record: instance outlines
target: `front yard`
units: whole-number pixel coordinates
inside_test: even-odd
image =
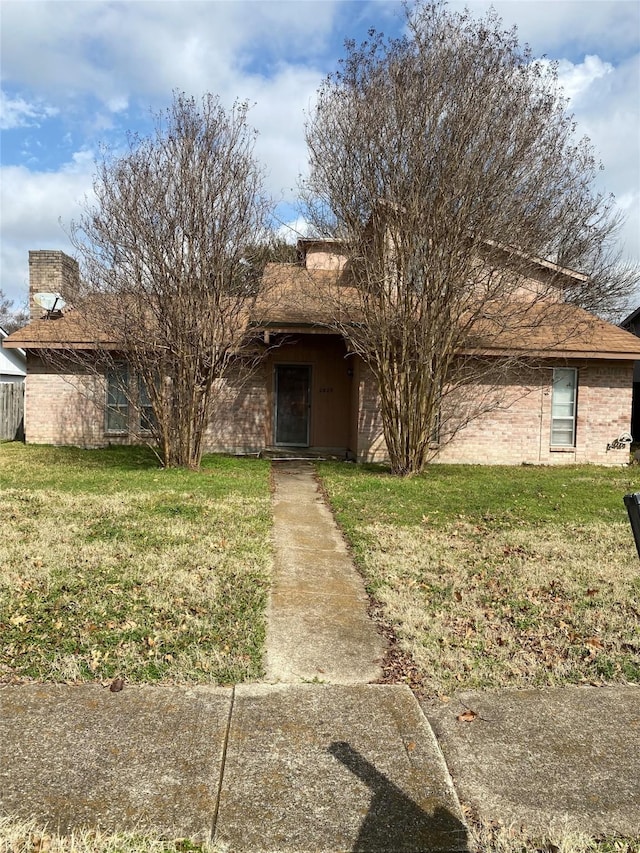
[[[206,459],[201,473],[159,469],[153,454],[140,448],[116,448],[99,451],[30,446],[13,443],[0,445],[0,680],[108,681],[121,677],[130,682],[176,681],[230,683],[261,675],[265,625],[264,613],[271,570],[269,465],[265,462],[213,457]]]
[[[418,675],[410,678],[429,696],[444,696],[467,689],[640,681],[640,567],[622,495],[640,489],[640,469],[586,466],[569,468],[453,466],[433,466],[422,476],[407,480],[392,478],[381,467],[321,464],[321,478],[371,593],[379,603],[382,615],[417,666]]]
[[[159,469],[153,454],[138,448],[115,448],[98,452],[10,444],[0,444],[0,683],[24,680],[127,682],[233,682],[261,677],[265,630],[265,608],[271,576],[271,516],[268,462],[208,457],[200,473]],[[618,682],[640,683],[640,566],[622,499],[626,492],[640,490],[640,469],[432,466],[424,476],[399,481],[380,467],[320,463],[320,477],[375,602],[374,608],[410,656],[406,680],[428,696],[444,698],[464,689]],[[155,850],[164,853],[213,850],[213,846],[150,836],[103,835],[92,829],[66,838],[5,816],[0,822],[0,849],[78,853]],[[512,853],[536,849],[576,853],[637,850],[637,840],[568,836],[539,847],[513,828],[473,825],[470,845],[479,853]],[[398,664],[390,665],[388,677],[403,677]]]
[[[98,451],[26,446],[12,443],[0,445],[0,586],[0,680],[109,681],[120,676],[131,682],[173,681],[230,683],[260,676],[271,565],[269,463],[209,456],[200,473],[159,469],[152,453],[135,447]],[[390,477],[382,467],[321,463],[318,471],[380,612],[418,668],[411,680],[429,695],[444,696],[462,689],[640,681],[640,565],[621,497],[640,488],[640,468],[431,466],[424,476],[406,480]]]

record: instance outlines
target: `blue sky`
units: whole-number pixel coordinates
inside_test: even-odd
[[[2,101],[1,105],[0,286],[17,304],[25,300],[28,277],[28,250],[55,248],[72,251],[63,227],[78,216],[81,199],[90,195],[95,153],[102,142],[121,148],[128,130],[146,130],[150,113],[167,105],[175,88],[196,96],[208,91],[218,94],[227,106],[237,98],[254,102],[249,119],[259,131],[257,153],[268,169],[268,189],[280,200],[283,219],[293,218],[297,179],[307,166],[302,124],[322,78],[336,66],[345,38],[362,39],[371,25],[389,34],[398,34],[403,22],[399,0],[238,0],[199,2],[184,0],[3,0],[0,11]],[[640,260],[640,4],[635,0],[497,0],[493,5],[507,25],[517,24],[521,40],[530,43],[536,55],[559,60],[561,78],[581,133],[590,137],[605,168],[598,178],[600,188],[613,192],[628,221],[622,236],[627,256]],[[483,14],[491,4],[482,0],[470,0],[467,4],[474,13]],[[465,4],[451,1],[452,9]]]

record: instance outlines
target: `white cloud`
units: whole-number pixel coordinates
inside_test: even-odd
[[[568,87],[572,92],[571,106],[577,121],[579,134],[588,136],[604,169],[597,173],[596,185],[602,192],[612,192],[616,197],[617,208],[628,218],[622,235],[628,256],[640,259],[640,160],[637,153],[637,129],[640,124],[639,81],[640,77],[640,54],[614,66],[595,56],[586,57],[582,63],[572,64],[566,61],[561,63],[560,73],[562,82],[568,81]]]
[[[268,64],[285,51],[300,58],[301,64],[325,47],[338,4],[332,0],[312,4],[272,2],[256,3],[199,2],[177,3],[137,2],[28,2],[6,1],[3,5],[3,76],[63,99],[89,95],[118,112],[134,96],[147,102],[165,101],[175,87],[196,95],[206,91],[218,92],[226,101],[245,96],[243,80],[256,72],[252,65],[258,52]],[[39,61],[33,62],[34,47]]]
[[[4,166],[0,172],[0,207],[2,211],[3,240],[0,249],[0,263],[2,270],[2,281],[0,285],[7,295],[18,304],[23,303],[28,283],[28,251],[32,249],[59,249],[73,254],[73,249],[65,230],[81,214],[80,205],[85,196],[90,199],[92,195],[93,156],[91,152],[81,151],[74,154],[73,159],[57,172],[32,171],[23,166]]]
[[[107,99],[106,105],[109,111],[113,113],[119,113],[124,111],[128,108],[129,100],[127,96],[121,95],[117,95]]]
[[[313,232],[310,224],[303,216],[299,216],[294,219],[280,225],[277,231],[278,236],[288,242],[294,245],[299,238],[307,236]]]
[[[10,97],[3,89],[0,93],[0,129],[5,130],[36,125],[42,120],[58,114],[58,109],[38,102],[30,102],[19,96]]]
[[[594,81],[614,72],[614,67],[611,63],[603,61],[599,56],[587,55],[582,63],[575,64],[565,59],[559,61],[558,69],[559,82],[566,96],[570,98],[574,107],[581,98],[587,97]]]
[[[619,55],[637,51],[640,20],[640,5],[634,0],[453,0],[451,7],[458,9],[468,6],[474,15],[482,15],[492,6],[503,20],[506,28],[517,24],[520,41],[529,43],[536,55],[545,54],[555,56],[560,52],[566,55],[568,48],[574,54],[572,58],[597,50],[605,54],[613,52]]]
[[[304,114],[315,101],[315,94],[322,78],[320,70],[298,68],[284,65],[273,78],[268,80],[257,76],[247,81],[248,97],[255,105],[249,114],[249,123],[255,125],[259,132],[256,147],[256,156],[268,166],[267,185],[272,194],[289,202],[296,198],[298,177],[307,170],[307,154],[304,136]]]
[[[100,139],[122,144],[122,128],[136,129],[142,111],[165,107],[174,88],[198,97],[206,91],[218,93],[227,108],[238,98],[255,102],[248,119],[259,131],[255,153],[267,166],[269,192],[289,205],[295,200],[298,175],[307,168],[303,113],[308,110],[324,74],[335,67],[335,55],[344,37],[354,35],[353,26],[371,23],[385,30],[389,16],[401,11],[399,1],[344,3],[333,0],[318,2],[135,2],[3,0],[2,74],[8,96],[2,112],[9,129],[39,124],[58,109],[65,123],[62,137],[53,140],[35,135],[22,143],[25,158],[41,154],[41,143],[51,150],[74,143],[80,149],[54,172],[9,165],[2,170],[2,288],[9,292],[25,283],[28,248],[71,249],[57,219],[67,222],[78,215],[77,200],[90,191],[93,166],[90,148]],[[630,254],[640,256],[640,179],[637,154],[639,68],[637,38],[640,5],[634,2],[499,1],[493,3],[506,25],[517,22],[522,38],[531,42],[534,50],[560,59],[560,76],[578,120],[578,133],[589,135],[606,167],[598,185],[613,192],[630,217],[624,233]],[[472,13],[484,12],[490,1],[470,0]],[[451,6],[461,7],[469,0],[454,1]]]

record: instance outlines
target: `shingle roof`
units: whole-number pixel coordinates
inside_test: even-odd
[[[533,307],[512,303],[490,314],[474,325],[474,339],[466,352],[487,355],[514,354],[568,358],[631,360],[640,359],[640,338],[600,319],[578,307],[564,303],[540,303]],[[252,313],[254,326],[275,331],[326,333],[331,331],[330,324],[336,301],[328,294],[338,292],[345,321],[358,319],[356,291],[350,285],[348,273],[322,270],[311,271],[294,264],[269,264],[264,273],[265,290],[256,302]],[[36,320],[6,338],[5,346],[27,349],[58,348],[91,349],[97,344],[117,350],[118,344],[109,333],[91,324],[76,310],[68,309],[60,318]],[[520,321],[501,323],[499,318],[508,314]]]
[[[565,358],[598,358],[624,360],[640,360],[640,339],[572,304],[540,301],[532,305],[523,303],[512,303],[499,309],[494,305],[493,319],[489,315],[484,322],[475,324],[475,344],[467,349],[468,353],[498,355],[506,352],[536,356],[548,355]],[[348,273],[318,270],[310,271],[295,265],[272,264],[264,272],[269,302],[260,316],[265,325],[285,330],[289,327],[328,327],[336,299],[323,301],[322,294],[331,288],[334,295],[339,291],[342,310],[349,311],[352,320],[357,313],[358,297],[350,283]],[[509,314],[509,323],[500,323],[498,318]]]
[[[11,334],[4,342],[5,347],[19,347],[25,349],[67,348],[76,349],[92,349],[99,345],[103,347],[117,348],[118,344],[107,331],[99,329],[94,323],[90,323],[85,317],[73,308],[69,308],[62,314],[53,317],[34,320],[25,327]]]
[[[540,304],[526,310],[519,325],[517,321],[501,328],[496,321],[490,320],[477,324],[477,344],[468,351],[479,354],[497,355],[505,352],[538,357],[549,356],[560,358],[574,358],[620,360],[640,360],[640,339],[621,329],[572,304],[559,302],[546,305]]]

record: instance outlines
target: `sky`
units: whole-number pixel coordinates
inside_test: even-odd
[[[175,90],[199,97],[206,92],[217,94],[228,109],[237,98],[252,103],[248,121],[259,131],[256,153],[267,169],[267,188],[278,201],[281,221],[296,226],[296,187],[307,166],[303,123],[324,77],[338,66],[346,37],[361,41],[371,26],[393,36],[404,29],[400,0],[235,0],[200,2],[185,0],[2,0],[0,7],[1,148],[0,167],[0,287],[19,307],[27,298],[29,249],[58,249],[74,253],[67,235],[71,221],[80,217],[82,200],[91,198],[95,158],[103,143],[123,152],[127,131],[149,132],[152,112],[168,107]],[[508,27],[517,24],[520,41],[529,43],[535,55],[558,61],[561,81],[577,122],[578,135],[588,135],[604,168],[598,175],[598,189],[615,194],[617,208],[628,217],[620,240],[626,257],[640,261],[640,4],[635,0],[472,0],[448,4],[454,10],[466,5],[479,17],[492,5]]]

